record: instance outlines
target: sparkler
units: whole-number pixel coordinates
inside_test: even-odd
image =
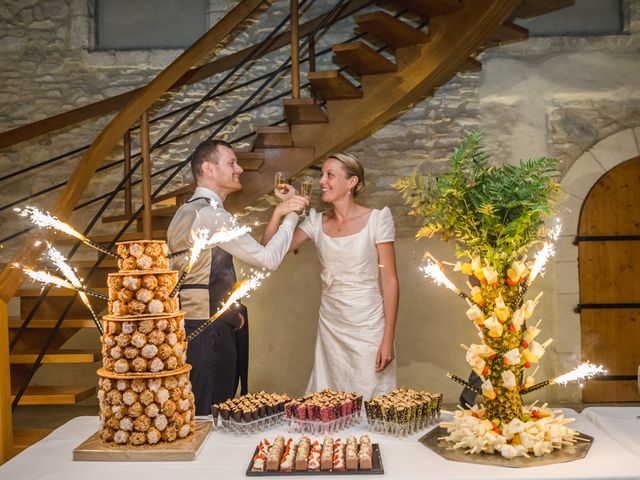
[[[608,373],[601,365],[595,365],[589,362],[584,362],[571,371],[559,376],[532,386],[521,391],[523,395],[550,385],[557,384],[561,384],[565,385],[570,382],[575,381],[580,381],[588,379],[595,376]]]
[[[462,385],[470,390],[471,390],[477,394],[481,394],[482,393],[468,382],[454,374],[447,372],[447,377]]]
[[[208,238],[209,230],[205,228],[201,228],[196,231],[191,232],[193,243],[193,245],[190,250],[189,260],[177,283],[171,292],[169,297],[175,297],[186,278],[186,277],[191,270],[202,250],[206,247]]]
[[[189,249],[176,252],[173,256],[177,256],[190,251],[188,264],[179,279],[176,285],[170,294],[171,297],[175,297],[185,280],[187,275],[193,267],[202,250],[208,247],[216,244],[229,242],[251,231],[249,227],[233,225],[232,228],[224,228],[219,230],[209,237],[209,230],[206,228],[201,228],[196,231],[192,231],[193,246]]]
[[[424,274],[424,276],[429,278],[438,285],[442,285],[454,292],[469,303],[474,303],[470,296],[465,293],[455,286],[447,277],[437,261],[428,252],[426,255],[429,259],[426,265],[424,265],[420,268]]]
[[[192,340],[203,331],[241,299],[246,296],[252,291],[258,288],[263,280],[270,274],[260,271],[255,273],[252,277],[243,280],[239,282],[234,290],[216,313],[195,330],[186,338],[187,342]]]
[[[555,243],[560,234],[562,225],[558,222],[551,230],[548,236],[549,240],[545,241],[540,251],[536,255],[534,262],[526,282],[518,299],[517,304],[520,307],[524,299],[526,292],[546,264],[549,258],[555,254]]]
[[[40,211],[37,207],[28,206],[23,209],[14,209],[22,216],[28,216],[33,223],[39,227],[52,228],[67,234],[81,241],[85,244],[107,255],[118,258],[118,255],[99,244],[89,239],[85,236],[57,218],[47,213]]]
[[[103,330],[99,320],[90,302],[84,287],[81,281],[78,277],[74,269],[67,263],[67,259],[58,250],[50,246],[47,252],[47,256],[63,274],[69,283],[78,290],[78,293],[81,299],[89,311],[100,335],[103,335]]]
[[[99,292],[94,291],[81,286],[77,287],[68,281],[64,279],[44,271],[37,271],[27,266],[22,267],[22,269],[29,277],[38,282],[45,284],[51,284],[60,287],[82,292],[103,300],[108,300],[107,296]]]

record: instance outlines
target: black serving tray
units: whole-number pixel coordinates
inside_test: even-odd
[[[353,470],[335,471],[331,470],[309,471],[298,471],[294,470],[290,472],[273,471],[255,472],[251,470],[253,459],[258,452],[258,448],[257,446],[250,460],[249,465],[246,471],[246,476],[293,476],[306,475],[310,476],[315,475],[383,475],[384,471],[379,444],[373,442],[372,447],[372,470]]]

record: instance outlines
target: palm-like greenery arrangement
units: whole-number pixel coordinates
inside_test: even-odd
[[[481,379],[487,418],[501,426],[516,418],[524,418],[520,392],[534,381],[532,374],[522,383],[525,368],[532,368],[539,360],[550,341],[541,344],[534,340],[540,330],[527,327],[525,322],[533,313],[537,300],[524,302],[524,295],[535,276],[530,269],[533,265],[525,262],[524,255],[534,244],[546,237],[544,221],[553,211],[553,200],[560,186],[556,180],[557,161],[548,157],[519,162],[519,166],[505,165],[489,166],[489,156],[482,148],[482,133],[472,130],[452,153],[450,170],[439,176],[424,176],[417,174],[398,180],[394,185],[412,208],[411,214],[422,216],[425,222],[416,237],[430,237],[440,232],[444,239],[456,239],[458,257],[468,257],[470,262],[459,262],[455,267],[475,283],[467,297],[471,307],[467,313],[482,337],[482,345],[467,346],[467,361]]]
[[[558,160],[544,157],[520,162],[519,166],[506,165],[489,166],[489,154],[482,149],[483,134],[478,131],[471,131],[454,151],[451,160],[451,170],[439,176],[424,176],[418,173],[396,181],[393,187],[400,191],[406,203],[412,206],[411,214],[423,217],[424,224],[417,234],[417,238],[430,237],[439,233],[446,239],[453,238],[465,245],[466,249],[458,249],[459,256],[480,256],[500,271],[546,235],[542,223],[553,211],[552,204],[559,187],[556,177]]]

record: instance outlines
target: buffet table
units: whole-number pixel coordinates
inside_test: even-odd
[[[80,462],[72,460],[72,451],[98,429],[98,417],[79,417],[70,421],[36,444],[27,449],[0,467],[0,480],[110,480],[131,479],[172,480],[183,478],[208,480],[215,479],[243,479],[255,447],[262,437],[273,439],[277,433],[286,433],[286,427],[274,428],[261,434],[241,436],[215,431],[208,437],[195,462]],[[470,479],[587,479],[640,478],[640,457],[623,447],[598,426],[572,410],[566,409],[565,416],[577,418],[572,427],[594,437],[594,442],[586,458],[578,461],[531,468],[502,468],[465,463],[451,462],[441,458],[417,441],[425,432],[401,438],[374,433],[370,434],[373,442],[380,445],[386,478],[401,479],[425,478]],[[365,420],[358,426],[338,433],[333,436],[345,439],[348,433],[359,435],[367,430]],[[382,478],[374,475],[359,475],[355,478]],[[300,434],[291,434],[297,438]]]
[[[582,413],[585,417],[598,426],[606,431],[612,436],[622,445],[640,457],[640,407],[589,407],[584,409]]]

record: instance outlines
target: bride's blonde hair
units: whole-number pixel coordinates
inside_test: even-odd
[[[328,156],[328,160],[332,158],[338,160],[342,165],[348,178],[355,176],[358,178],[358,182],[352,192],[353,198],[364,191],[365,187],[364,169],[362,165],[354,155],[342,152],[332,153]]]

